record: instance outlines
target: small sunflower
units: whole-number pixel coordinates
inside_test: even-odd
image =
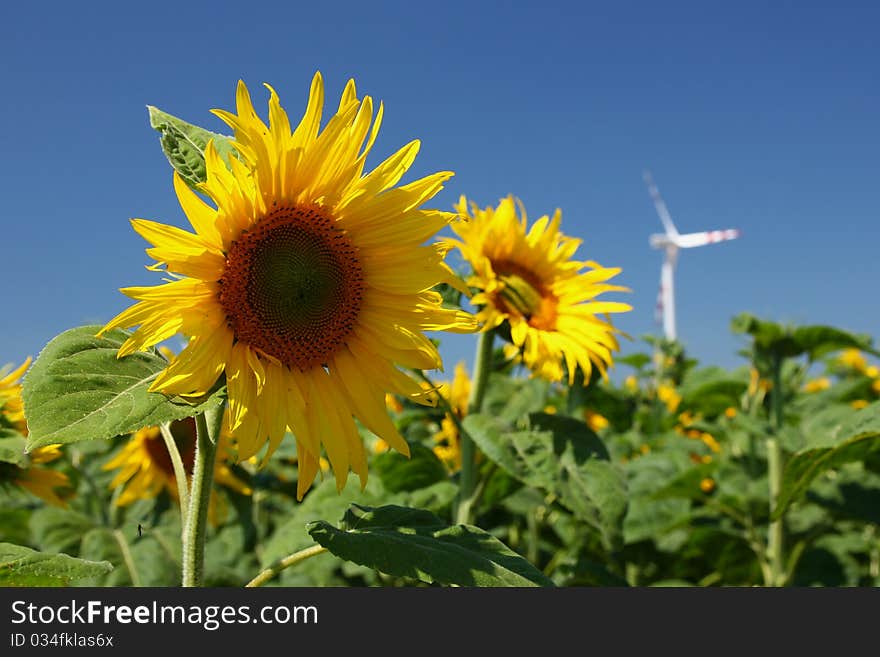
[[[15,429],[23,435],[27,435],[27,427],[23,410],[20,379],[30,366],[33,359],[29,357],[18,367],[12,369],[6,373],[0,370],[0,420],[0,426],[6,425]]]
[[[430,396],[400,368],[433,369],[442,365],[439,353],[424,331],[473,331],[477,325],[468,313],[443,308],[440,294],[431,289],[442,281],[460,286],[444,261],[447,246],[426,243],[456,215],[420,207],[442,189],[451,172],[442,172],[396,187],[417,156],[419,141],[411,142],[364,176],[365,160],[377,136],[384,108],[380,105],[374,123],[372,98],[358,99],[353,79],[347,84],[335,113],[320,131],[325,89],[320,74],[315,75],[304,117],[294,131],[275,91],[269,87],[269,126],[257,116],[245,83],[238,82],[236,112],[213,111],[234,130],[235,157],[226,166],[211,142],[205,149],[207,180],[199,188],[215,205],[209,205],[174,175],[177,197],[195,233],[139,218],[133,228],[154,246],[146,251],[174,277],[163,286],[123,288],[137,303],[110,321],[103,330],[140,326],[119,351],[119,357],[156,344],[180,331],[191,338],[189,344],[152,384],[151,391],[188,396],[203,395],[225,373],[229,405],[229,430],[235,434],[240,459],[248,459],[268,445],[263,464],[289,430],[295,435],[299,472],[297,496],[301,498],[318,472],[323,445],[341,491],[351,468],[366,484],[367,460],[355,419],[404,455],[409,448],[386,412],[385,392],[430,404]]]
[[[441,428],[433,437],[435,444],[433,451],[447,466],[450,471],[454,472],[461,469],[461,436],[456,422],[447,412],[441,421]],[[471,389],[471,382],[468,375],[465,364],[462,362],[457,364],[451,385],[441,384],[439,388],[439,394],[445,398],[458,420],[462,419],[467,415],[468,407],[468,401]]]
[[[59,490],[70,488],[70,480],[66,474],[48,468],[40,467],[61,457],[60,445],[54,444],[34,449],[28,455],[24,465],[17,465],[10,463],[0,463],[0,481],[9,482],[26,490],[50,504],[64,507],[66,503],[59,494]],[[15,430],[23,436],[27,436],[28,430],[24,415],[21,394],[20,378],[26,372],[32,360],[29,356],[22,365],[11,370],[0,378],[0,427],[7,426]]]
[[[477,316],[487,331],[509,321],[512,344],[506,348],[509,356],[519,353],[527,367],[544,378],[554,381],[563,379],[563,360],[567,366],[569,382],[573,384],[577,367],[581,368],[588,382],[593,365],[603,373],[612,362],[612,351],[620,349],[615,335],[619,333],[603,315],[632,310],[628,304],[593,300],[602,293],[627,289],[605,283],[621,271],[617,268],[605,268],[592,261],[578,261],[572,259],[581,241],[560,233],[561,212],[557,210],[552,219],[543,215],[529,229],[525,209],[519,203],[520,217],[513,197],[503,198],[497,208],[488,207],[482,210],[473,202],[469,211],[466,198],[462,196],[456,209],[464,220],[450,226],[460,239],[449,241],[472,267],[473,274],[466,283],[478,290],[470,302],[481,308]]]
[[[115,502],[116,506],[126,506],[140,499],[152,499],[164,491],[176,499],[179,493],[171,458],[159,428],[152,425],[135,432],[120,451],[102,467],[106,471],[119,470],[109,484],[111,489],[122,489]],[[252,493],[251,489],[232,472],[227,462],[234,459],[234,447],[228,434],[223,433],[220,438],[214,468],[214,482],[246,495]],[[187,474],[191,476],[194,464],[196,445],[196,423],[192,417],[172,422],[170,428]]]

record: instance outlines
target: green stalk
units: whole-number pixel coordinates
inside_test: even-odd
[[[186,523],[183,536],[182,585],[186,587],[202,586],[204,571],[204,552],[206,536],[208,510],[213,480],[213,474],[218,440],[223,420],[223,406],[206,411],[196,416],[197,440],[195,458]]]
[[[783,396],[781,376],[782,358],[777,354],[773,355],[773,364],[772,399],[774,436],[767,439],[766,444],[767,452],[770,512],[774,510],[777,504],[782,485],[783,471],[783,456],[781,447],[779,443],[779,435],[783,426]],[[767,545],[770,576],[771,581],[767,584],[780,587],[786,578],[784,560],[784,522],[782,516],[769,524]]]
[[[476,448],[472,438],[464,431],[460,431],[460,444],[462,463],[459,479],[460,484],[457,517],[457,522],[461,524],[468,524],[470,520],[477,475],[476,466]],[[479,336],[474,365],[472,386],[467,409],[468,414],[480,413],[487,385],[489,374],[492,368],[492,362],[494,330],[483,331]]]
[[[325,547],[319,545],[315,545],[292,554],[274,563],[262,571],[247,584],[246,587],[256,587],[261,586],[276,576],[282,571],[307,559],[327,551]]]
[[[160,431],[170,456],[177,486],[178,492],[181,517],[181,525],[182,531],[186,526],[189,501],[188,480],[179,450],[170,428],[170,423],[160,423]]]

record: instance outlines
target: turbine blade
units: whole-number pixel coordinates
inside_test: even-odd
[[[666,206],[657,188],[649,171],[645,171],[643,175],[644,179],[658,215],[664,227],[665,232],[670,236],[676,236],[679,234],[674,224]]]
[[[738,230],[734,229],[725,229],[723,230],[717,230],[679,235],[674,236],[672,239],[676,246],[683,248],[691,248],[734,239],[738,238],[740,234]]]

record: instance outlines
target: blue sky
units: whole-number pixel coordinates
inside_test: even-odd
[[[636,309],[617,321],[633,337],[659,331],[652,318],[662,255],[648,247],[648,235],[661,229],[640,175],[650,167],[681,232],[737,226],[743,239],[682,253],[676,278],[680,335],[692,356],[726,366],[737,365],[740,340],[729,333],[729,318],[744,309],[775,320],[828,324],[880,336],[878,193],[880,174],[880,50],[876,34],[880,11],[874,3],[728,2],[509,3],[435,3],[14,3],[4,10],[0,159],[0,279],[3,283],[3,320],[0,324],[0,364],[35,355],[52,336],[71,326],[107,320],[127,305],[117,287],[160,282],[146,270],[145,245],[126,220],[137,216],[186,225],[172,190],[170,169],[147,122],[147,103],[217,131],[225,127],[207,110],[233,107],[235,82],[242,77],[263,104],[260,82],[272,83],[292,116],[301,114],[314,70],[324,73],[328,99],[338,97],[348,77],[355,77],[360,92],[385,101],[386,114],[372,164],[415,137],[423,148],[408,179],[446,168],[457,172],[434,206],[449,209],[461,193],[486,206],[511,193],[522,199],[532,219],[561,207],[564,232],[584,239],[579,256],[624,269],[617,280],[634,291],[624,296]],[[471,356],[473,337],[445,339],[446,367]],[[623,345],[626,352],[644,347],[637,342]]]

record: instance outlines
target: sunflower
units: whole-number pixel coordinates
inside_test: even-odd
[[[486,331],[508,321],[513,344],[506,347],[507,356],[518,355],[535,374],[552,381],[563,379],[563,360],[567,366],[569,383],[574,382],[576,368],[580,367],[587,381],[594,365],[603,373],[612,362],[611,352],[619,349],[615,329],[610,322],[598,315],[631,310],[628,304],[594,300],[600,293],[627,289],[605,283],[621,271],[617,268],[604,268],[594,262],[571,260],[581,242],[560,233],[561,212],[557,210],[552,219],[542,216],[528,230],[525,209],[519,203],[520,218],[513,197],[503,198],[497,208],[488,207],[482,210],[473,202],[469,210],[466,198],[462,196],[456,209],[464,220],[451,226],[460,239],[450,241],[474,270],[467,284],[478,290],[470,301],[481,309],[477,316]]]
[[[447,466],[449,470],[454,472],[461,469],[461,441],[458,426],[450,414],[446,413],[441,421],[440,431],[434,434],[433,439],[436,443],[433,450],[437,457],[441,459]],[[464,363],[458,363],[455,369],[455,373],[451,385],[441,384],[439,388],[439,394],[445,398],[458,420],[463,419],[467,414],[471,383]]]
[[[404,455],[410,450],[386,412],[385,392],[430,404],[430,395],[400,368],[430,369],[442,366],[438,351],[423,331],[474,331],[476,324],[468,313],[443,308],[441,296],[431,288],[442,282],[461,286],[443,260],[448,246],[424,243],[453,219],[455,214],[421,208],[453,173],[439,172],[402,186],[395,186],[414,161],[420,142],[412,141],[364,176],[365,159],[377,136],[383,110],[381,103],[374,123],[371,97],[357,98],[354,80],[348,81],[335,114],[320,131],[324,92],[322,77],[316,73],[303,119],[293,131],[275,91],[269,86],[269,126],[257,116],[244,82],[237,85],[236,113],[214,110],[234,131],[235,156],[226,165],[211,142],[205,149],[207,180],[199,188],[214,204],[209,206],[174,174],[175,191],[195,233],[147,220],[133,220],[134,229],[154,246],[146,250],[174,279],[161,286],[123,288],[123,293],[139,302],[112,319],[104,329],[140,326],[118,351],[120,357],[156,344],[180,331],[191,338],[187,347],[156,379],[150,389],[170,395],[197,396],[206,393],[224,373],[229,399],[228,428],[235,435],[241,460],[265,449],[264,464],[289,429],[295,435],[299,470],[297,497],[301,498],[318,472],[323,445],[341,491],[351,468],[366,485],[367,460],[355,419]]]
[[[5,374],[0,370],[0,421],[0,426],[6,425],[16,430],[23,435],[27,435],[27,427],[24,415],[21,391],[20,379],[30,365],[33,360],[29,357],[18,367]]]
[[[57,489],[70,488],[70,480],[66,474],[40,466],[54,461],[62,456],[60,445],[54,444],[38,448],[30,452],[24,464],[0,463],[0,481],[9,482],[26,490],[50,504],[57,506],[66,506],[66,502],[60,497]],[[25,420],[19,380],[31,364],[32,360],[29,356],[19,368],[13,369],[0,378],[0,427],[7,426],[24,436],[28,434],[27,424]]]
[[[115,502],[116,506],[126,506],[139,499],[151,499],[165,491],[175,498],[179,495],[171,457],[158,427],[152,426],[136,431],[121,450],[102,467],[106,471],[119,470],[109,484],[111,489],[122,488]],[[234,448],[229,435],[225,433],[220,437],[214,468],[214,481],[247,496],[252,492],[248,486],[234,475],[227,462],[234,458]],[[196,440],[196,424],[193,417],[171,422],[170,428],[187,474],[191,476],[194,465]]]

